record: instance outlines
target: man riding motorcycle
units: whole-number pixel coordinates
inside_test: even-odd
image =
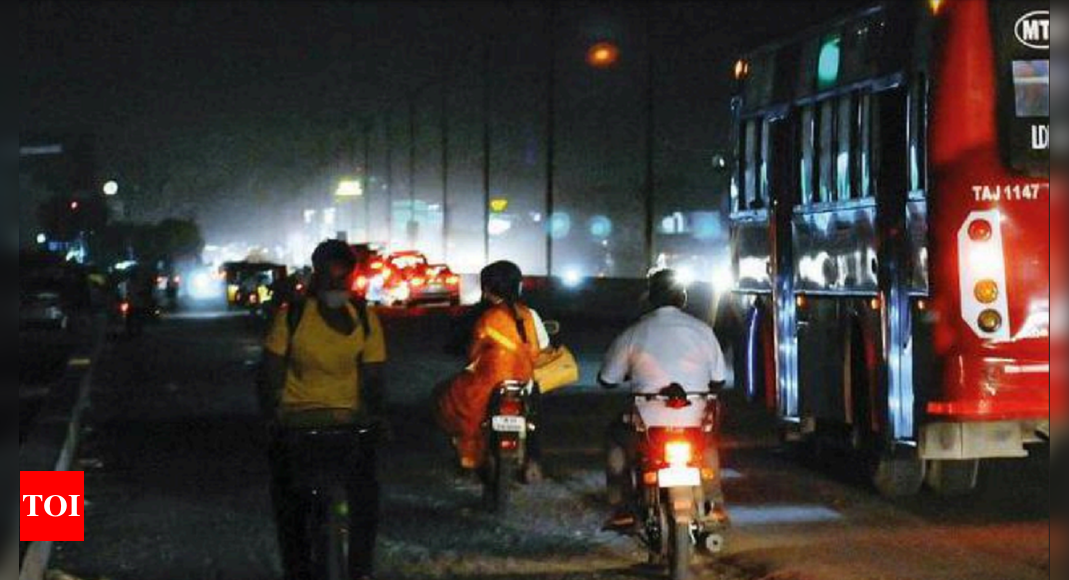
[[[719,342],[710,326],[684,312],[688,299],[687,289],[678,282],[675,272],[666,269],[653,274],[648,280],[648,301],[652,310],[615,340],[605,358],[598,380],[605,388],[614,388],[628,382],[635,394],[659,395],[669,388],[683,388],[687,393],[716,392],[724,386],[726,379],[726,364]],[[636,523],[636,491],[631,473],[636,460],[643,452],[644,439],[637,434],[634,425],[622,418],[611,425],[609,432],[608,477],[609,501],[615,512],[607,527],[622,530],[631,529]],[[702,481],[707,505],[701,507],[705,517],[712,521],[726,522],[721,477]],[[715,431],[707,436],[703,458],[710,473],[720,474],[718,449]]]

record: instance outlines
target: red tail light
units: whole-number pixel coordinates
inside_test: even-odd
[[[368,284],[368,279],[364,276],[358,276],[354,282],[353,289],[357,291],[362,291],[367,288]]]
[[[381,262],[374,262],[370,265],[370,269],[378,271],[379,270],[383,270],[384,266],[385,265]]]
[[[424,286],[426,282],[425,279],[418,277],[411,279],[410,284],[411,286],[416,288]]]
[[[688,441],[671,441],[665,444],[665,462],[671,466],[687,466],[694,460],[694,450],[692,444]]]
[[[120,312],[124,315],[128,314],[130,309],[130,305],[128,302],[124,302],[120,304],[119,308]]]
[[[446,283],[450,286],[455,286],[459,285],[460,279],[458,276],[453,275],[446,277]]]
[[[513,399],[506,399],[501,401],[499,410],[499,414],[503,416],[519,416],[523,414],[523,406],[521,401]]]
[[[500,440],[500,448],[503,450],[515,450],[519,447],[519,442],[514,439],[506,439],[508,438]]]

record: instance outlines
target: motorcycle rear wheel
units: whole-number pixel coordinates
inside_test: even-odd
[[[694,553],[694,545],[691,538],[690,525],[686,523],[674,523],[670,529],[669,558],[670,570],[672,580],[690,580]]]
[[[512,487],[518,476],[518,463],[512,457],[503,457],[499,450],[490,454],[487,467],[487,476],[484,491],[484,504],[489,511],[500,516],[506,516],[509,510]]]

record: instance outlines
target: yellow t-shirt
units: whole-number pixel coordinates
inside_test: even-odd
[[[329,327],[320,314],[315,299],[307,299],[291,348],[286,307],[280,310],[265,341],[265,349],[276,356],[286,357],[290,348],[288,369],[281,404],[282,410],[341,409],[361,410],[359,363],[381,363],[386,361],[386,348],[381,322],[373,310],[368,310],[369,331],[366,339],[355,306],[346,305],[355,323],[355,332],[346,336]]]

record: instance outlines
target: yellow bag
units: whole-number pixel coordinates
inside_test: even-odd
[[[565,346],[548,348],[541,353],[535,363],[534,378],[538,384],[543,394],[577,383],[580,377],[578,363],[573,353]]]

